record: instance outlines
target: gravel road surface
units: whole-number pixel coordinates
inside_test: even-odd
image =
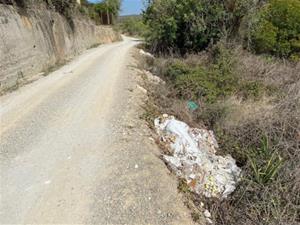
[[[177,191],[175,178],[171,176],[159,157],[159,151],[150,136],[150,132],[144,122],[139,119],[144,94],[137,86],[138,79],[134,69],[133,49],[138,42],[132,39],[126,38],[121,42],[104,45],[86,52],[58,70],[38,80],[0,98],[1,132],[0,157],[1,189],[0,224],[170,224],[192,224],[192,220]]]

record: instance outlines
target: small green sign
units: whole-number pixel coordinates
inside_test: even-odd
[[[199,106],[196,102],[192,101],[188,101],[188,103],[187,104],[189,109],[193,111],[197,110],[199,107]]]

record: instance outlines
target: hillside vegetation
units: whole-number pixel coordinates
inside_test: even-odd
[[[147,35],[147,39],[151,46],[153,51],[158,52],[164,52],[168,51],[182,53],[203,51],[209,44],[213,44],[222,39],[239,39],[244,41],[250,48],[258,53],[269,53],[277,56],[298,58],[300,53],[299,45],[300,15],[300,11],[299,0],[271,0],[266,2],[254,0],[229,0],[225,1],[215,0],[211,1],[207,0],[196,1],[192,0],[183,1],[179,0],[173,1],[161,1],[150,1],[149,6],[144,15],[145,21],[150,30]]]
[[[142,17],[137,15],[134,15],[130,16],[125,16],[119,17],[118,22],[116,25],[116,29],[127,35],[131,36],[140,37],[140,38],[145,36],[146,34],[147,28],[144,22]]]
[[[206,203],[212,213],[216,224],[236,225],[247,224],[274,224],[291,225],[300,223],[300,182],[299,178],[300,140],[300,0],[294,0],[166,0],[148,0],[149,5],[143,15],[145,26],[148,30],[144,34],[147,48],[158,57],[146,67],[166,81],[166,85],[155,86],[150,97],[148,118],[163,113],[173,114],[193,126],[206,127],[215,131],[219,142],[221,154],[232,154],[243,171],[243,177],[236,190],[227,200],[207,200]],[[193,200],[193,205],[188,203],[190,208],[197,209],[204,196],[189,195]],[[187,106],[188,100],[199,104],[199,109],[192,111]],[[192,213],[195,220],[199,219],[197,210]]]
[[[118,16],[120,10],[121,4],[121,0],[105,0],[98,3],[92,3],[86,0],[81,0],[81,4],[79,5],[76,0],[0,0],[0,3],[6,4],[10,4],[20,8],[25,12],[35,7],[39,4],[46,4],[48,8],[56,11],[66,17],[69,23],[73,26],[73,17],[76,15],[81,14],[88,17],[93,20],[94,20],[96,24],[102,24],[107,25],[114,24]]]

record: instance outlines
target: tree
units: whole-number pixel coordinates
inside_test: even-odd
[[[121,0],[105,0],[101,2],[96,4],[95,5],[95,10],[99,15],[99,16],[101,19],[101,23],[109,25],[114,23],[117,17],[120,10],[121,4]]]
[[[253,26],[252,35],[252,45],[254,49],[257,53],[268,53],[273,54],[277,56],[284,57],[290,57],[299,60],[300,56],[300,0],[270,0],[270,2],[263,7],[256,16],[258,18],[256,22]]]
[[[146,36],[146,40],[150,43],[153,51],[160,52],[178,52],[182,54],[189,52],[196,52],[204,49],[211,43],[215,43],[222,37],[228,37],[236,33],[237,33],[241,20],[247,13],[248,7],[255,4],[258,0],[147,0],[148,6],[143,15],[145,22],[150,29]]]

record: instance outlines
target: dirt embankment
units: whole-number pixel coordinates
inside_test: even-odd
[[[49,9],[43,4],[37,4],[25,10],[8,5],[0,4],[0,92],[9,89],[29,80],[40,73],[46,72],[54,66],[60,64],[88,48],[99,44],[112,42],[120,39],[120,35],[116,33],[109,27],[97,26],[91,21],[78,15],[73,17],[71,23],[65,17],[54,11]]]

